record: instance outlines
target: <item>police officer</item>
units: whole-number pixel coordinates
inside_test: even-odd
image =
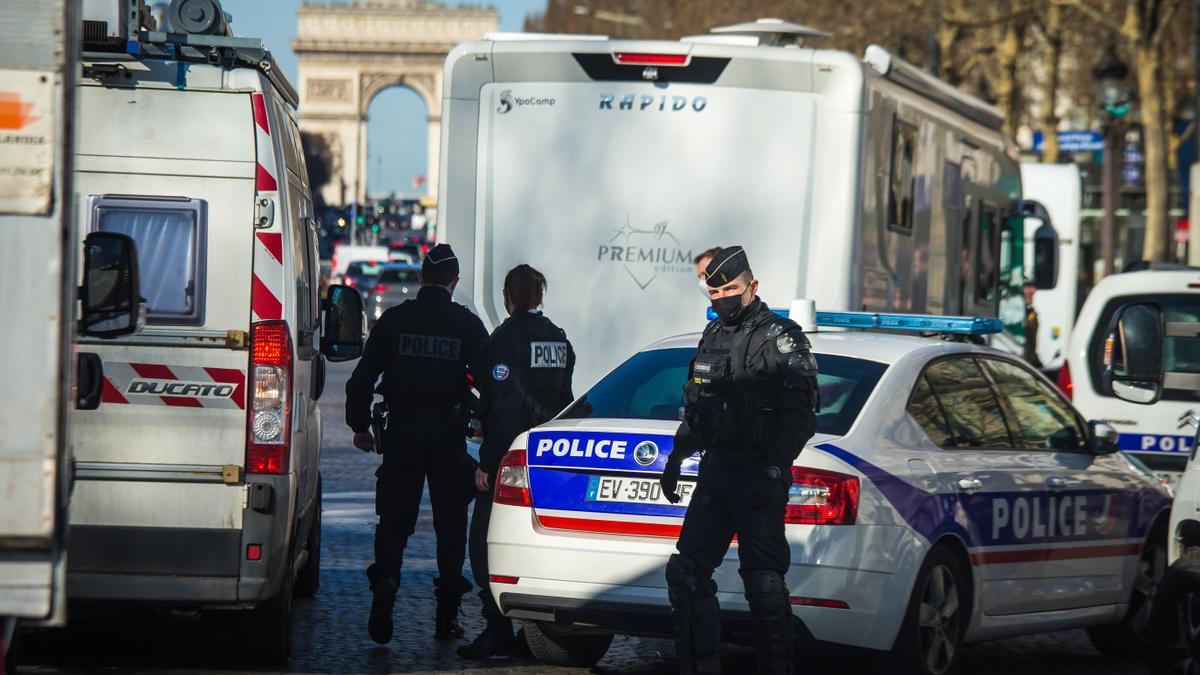
[[[465,307],[451,301],[451,294],[459,279],[459,264],[450,246],[439,244],[428,252],[421,268],[421,287],[416,297],[386,310],[370,332],[363,355],[346,386],[346,421],[354,432],[354,445],[364,451],[373,451],[377,443],[371,432],[371,406],[379,375],[384,376],[379,389],[389,410],[387,429],[379,443],[384,458],[376,474],[376,511],[380,519],[375,531],[375,562],[366,571],[374,595],[368,625],[371,638],[382,645],[390,641],[393,630],[392,614],[404,549],[418,518],[424,483],[428,480],[437,544],[438,578],[434,580],[436,598],[435,637],[444,640],[463,636],[457,620],[461,598],[472,586],[461,574],[465,556],[467,514],[474,463],[466,453],[465,443],[469,374],[475,373],[487,334],[482,322]]]
[[[479,587],[486,628],[471,644],[461,646],[457,652],[464,658],[480,659],[511,653],[515,642],[511,620],[502,615],[490,590],[487,557],[487,533],[498,466],[513,440],[520,434],[550,419],[572,401],[571,383],[576,356],[563,331],[539,311],[546,288],[546,277],[529,265],[520,264],[508,272],[504,280],[503,300],[510,317],[496,329],[486,342],[481,370],[479,415],[483,432],[479,467],[476,473],[477,493],[470,531],[470,556],[473,575]]]
[[[710,298],[718,319],[707,325],[692,363],[685,389],[684,416],[660,483],[670,501],[679,502],[677,490],[682,460],[702,450],[698,481],[674,553],[667,563],[666,576],[682,673],[719,672],[720,617],[713,574],[736,534],[744,592],[753,615],[760,673],[790,673],[791,664],[791,613],[784,578],[791,560],[784,525],[793,462],[816,428],[816,364],[807,339],[796,323],[775,314],[755,295],[758,287],[742,247],[723,248],[710,262],[705,271]]]

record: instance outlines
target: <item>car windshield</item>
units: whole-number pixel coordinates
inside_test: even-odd
[[[384,269],[378,280],[382,283],[416,283],[418,279],[418,272],[414,269],[405,269],[390,268]]]
[[[687,379],[690,361],[695,352],[693,348],[672,348],[640,352],[612,371],[562,414],[561,418],[604,418],[678,420],[683,403],[683,387]],[[885,364],[843,356],[817,354],[821,408],[817,416],[818,432],[835,435],[846,434],[886,368]]]

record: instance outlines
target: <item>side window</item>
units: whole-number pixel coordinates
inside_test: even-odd
[[[1005,398],[1023,437],[1022,446],[1027,449],[1077,451],[1086,451],[1086,434],[1069,405],[1061,397],[1022,366],[1006,361],[995,359],[985,359],[984,363],[995,381],[1001,396]]]
[[[306,331],[314,325],[312,306],[312,285],[310,281],[311,257],[308,251],[310,244],[306,205],[295,186],[289,186],[293,200],[291,205],[294,278],[296,292],[297,316],[297,325]]]
[[[985,201],[981,204],[978,228],[977,253],[974,259],[975,293],[975,302],[991,304],[995,302],[999,280],[1000,242],[1000,230],[1002,225],[997,207]]]
[[[307,239],[306,248],[307,252],[309,294],[311,326],[316,329],[320,322],[320,296],[319,261],[317,247],[317,233],[315,227],[315,221],[308,220],[304,228]]]
[[[908,411],[923,429],[935,444],[941,447],[955,447],[954,439],[941,406],[923,374],[917,381],[909,401]]]
[[[889,228],[910,235],[913,228],[914,196],[915,192],[913,174],[918,128],[897,118],[894,122],[892,141],[892,151],[889,182],[888,221]]]
[[[91,196],[89,208],[91,230],[126,234],[135,240],[138,252],[142,294],[147,300],[148,322],[154,324],[200,325],[204,324],[204,308],[206,264],[207,206],[205,200],[182,198],[126,197]]]
[[[1117,296],[1108,301],[1096,321],[1090,328],[1092,332],[1088,347],[1087,363],[1093,390],[1097,396],[1112,398],[1111,394],[1106,393],[1101,385],[1104,368],[1103,357],[1108,328],[1117,309],[1122,305],[1131,301],[1131,296]],[[1137,302],[1156,302],[1162,307],[1165,322],[1189,322],[1200,321],[1200,295],[1183,293],[1154,293],[1137,296]],[[1168,336],[1164,340],[1164,370],[1169,372],[1200,373],[1200,341],[1193,338]],[[1200,392],[1180,389],[1163,389],[1163,401],[1184,401],[1194,403],[1200,399]]]
[[[974,358],[964,357],[938,361],[928,367],[924,375],[941,405],[947,419],[954,442],[953,446],[960,448],[1013,448],[1014,444],[1009,432],[1003,411],[989,383]]]

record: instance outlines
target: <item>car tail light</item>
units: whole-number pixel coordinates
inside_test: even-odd
[[[793,478],[786,509],[785,522],[793,524],[843,525],[853,525],[856,520],[860,491],[859,479],[854,476],[818,469],[803,467],[792,467]]]
[[[350,276],[346,276],[343,280],[344,284],[350,287],[355,287],[355,282],[354,278]]]
[[[379,294],[386,293],[389,287],[383,284],[379,284],[374,287],[373,292]]]
[[[246,448],[246,472],[251,473],[284,474],[289,470],[290,442],[290,389],[292,377],[293,355],[288,324],[282,320],[253,323],[251,331],[250,396]]]
[[[514,449],[506,453],[500,463],[495,486],[494,503],[516,506],[531,507],[531,496],[529,486],[529,478],[526,460],[526,449]]]
[[[1069,366],[1065,361],[1058,373],[1056,380],[1056,384],[1069,401],[1073,400],[1073,384]],[[1111,346],[1106,344],[1106,354],[1110,351]]]

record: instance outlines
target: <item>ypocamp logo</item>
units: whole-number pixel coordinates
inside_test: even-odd
[[[642,466],[648,466],[654,463],[657,459],[659,454],[659,450],[656,444],[652,441],[643,441],[636,446],[634,450],[634,458],[637,463]]]
[[[692,273],[692,250],[685,247],[669,230],[669,221],[659,221],[647,229],[634,227],[628,214],[624,226],[614,230],[614,234],[605,242],[597,246],[596,260],[602,264],[617,264],[621,266],[642,291],[662,273]]]
[[[510,112],[516,108],[534,106],[543,106],[547,107],[554,106],[556,102],[554,98],[544,97],[524,97],[514,96],[511,90],[505,90],[500,93],[500,104],[497,108],[497,113],[502,115]]]
[[[231,384],[211,382],[192,382],[176,380],[140,379],[131,380],[125,390],[125,394],[136,395],[170,396],[215,399],[230,399],[236,387]]]

